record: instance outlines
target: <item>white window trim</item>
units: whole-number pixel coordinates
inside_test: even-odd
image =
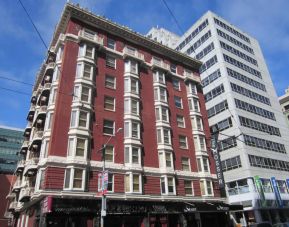
[[[125,165],[136,166],[141,166],[141,147],[132,145],[126,145],[124,151],[125,151],[124,155],[126,156],[127,155],[126,152],[126,148],[128,148],[128,162],[126,162],[126,157],[124,158],[125,162]],[[138,149],[138,163],[133,163],[133,157],[132,153],[133,149],[134,148]]]
[[[115,112],[116,98],[111,96],[105,95],[104,98],[104,109],[107,111]],[[112,98],[113,100],[113,109],[111,109],[105,108],[106,100],[106,98]]]
[[[156,83],[165,84],[165,74],[162,72],[156,70],[156,71],[153,72],[153,81]],[[161,81],[160,79],[160,75],[162,79]]]
[[[184,149],[188,149],[188,145],[187,136],[181,135],[179,135],[179,142],[180,144],[180,137],[184,137],[185,139],[185,145],[187,146],[183,147],[182,147],[179,143],[179,148]]]
[[[160,168],[164,168],[173,170],[174,168],[173,161],[173,157],[172,152],[168,151],[160,151],[159,154],[159,162]],[[170,158],[170,162],[171,164],[170,168],[169,166],[167,166],[166,154],[169,154]]]
[[[107,48],[114,50],[116,49],[116,41],[113,39],[108,37],[107,40]],[[109,46],[109,41],[112,41],[113,43],[113,48]]]
[[[204,195],[202,194],[201,196],[211,196],[209,197],[214,196],[214,193],[213,184],[211,180],[203,179],[200,180],[201,183],[201,181],[204,182],[205,194]],[[212,190],[212,194],[208,194],[208,191],[207,182],[210,182],[211,190]]]
[[[58,89],[57,87],[53,87],[52,86],[51,91],[49,98],[49,105],[54,105],[57,97]]]
[[[72,113],[74,111],[76,111],[76,115],[75,119],[76,123],[75,121],[75,126],[71,126],[71,122],[72,118],[71,116],[70,119],[70,128],[76,128],[85,129],[89,129],[89,125],[90,121],[89,123],[90,116],[90,112],[79,109],[72,109],[71,114],[72,117]],[[79,121],[80,111],[86,112],[87,113],[86,126],[86,127],[79,126]]]
[[[93,80],[94,68],[94,67],[91,63],[83,62],[78,62],[77,64],[76,75],[76,79],[92,80]],[[91,67],[90,70],[90,76],[89,78],[85,77],[84,76],[84,68],[85,68],[84,66],[85,64],[90,66]]]
[[[201,152],[207,152],[206,141],[205,137],[204,136],[194,135],[194,140],[195,150]],[[204,148],[206,149],[202,150],[201,147],[201,143],[200,141],[202,137],[204,140]],[[195,144],[195,138],[197,138],[197,144]]]
[[[137,173],[136,173],[128,172],[130,173],[126,173],[125,176],[125,178],[128,174],[129,176],[129,184],[130,184],[129,186],[130,190],[128,191],[124,191],[126,192],[124,193],[135,194],[142,194],[142,178],[141,174]],[[138,175],[139,177],[139,192],[134,192],[133,189],[133,175]],[[125,186],[125,190],[126,190],[126,184]]]
[[[200,161],[201,166],[199,166],[198,161],[197,162],[198,171],[204,173],[210,173],[210,169],[209,162],[208,158],[204,156],[198,156],[197,159],[198,160],[201,160]],[[204,166],[205,166],[204,164],[204,160],[205,158],[207,163],[208,169],[208,171],[205,171]],[[201,171],[198,170],[201,168]]]
[[[140,122],[136,121],[128,120],[124,122],[124,125],[128,124],[128,132],[125,132],[124,138],[140,139]],[[137,124],[137,137],[133,137],[132,134],[133,134],[132,131],[133,133],[132,127],[133,123]],[[126,126],[125,129],[126,130],[127,130]]]
[[[83,159],[87,159],[88,142],[88,139],[83,137],[73,136],[69,136],[68,141],[67,152],[67,156],[68,158]],[[83,139],[85,140],[84,149],[84,156],[76,156],[76,149],[77,143],[77,139]],[[71,140],[73,140],[72,147],[68,146],[70,145],[69,142]]]
[[[41,158],[47,158],[48,154],[48,152],[47,154],[49,148],[49,144],[50,140],[47,138],[46,137],[43,141],[41,148],[40,155]],[[46,147],[47,149],[45,152]],[[48,143],[48,148],[47,146]]]
[[[107,144],[105,147],[105,148],[108,147],[112,147],[112,161],[110,161],[106,159],[105,158],[105,162],[112,163],[116,162],[115,161],[115,146],[111,144]],[[106,153],[106,150],[105,151]]]
[[[91,102],[91,94],[92,90],[89,86],[85,86],[81,84],[75,84],[74,88],[73,101],[74,102],[78,102],[90,104]],[[82,98],[82,93],[83,87],[88,88],[89,90],[88,97],[88,101],[83,101]],[[77,86],[79,90],[77,91],[79,92],[76,92],[76,88]]]
[[[65,174],[63,188],[65,190],[83,191],[84,191],[85,187],[86,177],[86,169],[84,168],[76,168],[72,166],[67,166],[69,167],[65,168]],[[75,169],[78,169],[83,170],[82,175],[82,187],[80,188],[73,188],[73,184]],[[70,171],[69,187],[67,188],[65,188],[65,183],[66,179],[67,169],[70,169],[71,173]]]
[[[184,192],[185,190],[185,181],[190,181],[192,190],[192,194],[186,194],[186,193],[185,191],[185,196],[194,196],[195,194],[194,188],[194,184],[192,180],[186,180],[185,178],[184,183]]]
[[[182,98],[178,96],[174,96],[174,103],[176,108],[179,109],[183,109],[183,102]],[[179,98],[180,100],[181,107],[178,107],[176,104],[176,98]]]
[[[58,81],[59,79],[60,73],[59,66],[56,66],[54,69],[52,80],[52,83]]]
[[[171,145],[171,133],[170,129],[161,127],[160,127],[158,128],[157,129],[157,136],[158,134],[158,130],[162,131],[161,132],[161,137],[160,139],[162,140],[158,140],[158,139],[156,140],[161,142],[158,142],[158,144]],[[167,130],[168,131],[169,143],[165,143],[164,138],[164,130]]]
[[[182,128],[186,128],[185,120],[184,116],[177,114],[176,117],[177,127]],[[182,122],[183,126],[178,125],[179,121],[178,122],[178,117],[181,117],[182,118]]]
[[[64,46],[62,45],[60,46],[59,47],[57,51],[56,57],[56,61],[61,61],[63,56],[63,50]]]
[[[116,77],[111,75],[107,75],[109,74],[105,75],[105,87],[109,89],[114,89],[115,91],[116,87]],[[106,83],[107,80],[106,80],[108,77],[113,78],[113,87],[107,86]]]
[[[45,172],[45,168],[40,168],[38,171],[36,178],[35,186],[35,190],[37,191],[41,191],[44,189],[40,189],[40,185],[41,175],[43,174],[41,174],[44,170]]]
[[[116,69],[116,64],[117,60],[113,55],[107,54],[106,57],[105,62],[106,60],[105,66],[111,68]],[[114,61],[113,65],[109,65],[108,62],[108,58],[114,59]]]
[[[139,67],[137,61],[132,60],[130,59],[126,59],[125,62],[125,73],[131,73],[138,76],[139,72]],[[135,63],[136,65],[136,71],[135,73],[132,69],[132,63]]]
[[[95,47],[92,45],[85,43],[81,43],[81,45],[79,45],[78,59],[79,58],[84,58],[91,59],[95,59]],[[86,54],[87,46],[91,46],[92,48],[92,57],[89,57],[84,54]]]
[[[182,171],[189,172],[191,172],[191,167],[190,158],[188,157],[181,157],[181,161]],[[183,159],[187,159],[188,161],[189,170],[183,170],[183,161],[182,163]]]
[[[166,103],[168,102],[167,93],[166,89],[163,87],[155,87],[154,90],[154,100],[157,101],[161,102]],[[164,98],[164,100],[161,99],[161,90],[163,90],[165,95]]]
[[[175,78],[172,78],[172,82],[173,88],[174,89],[178,91],[181,91],[180,80]],[[177,87],[174,86],[175,81],[177,83]]]
[[[156,120],[157,121],[162,121],[168,123],[169,123],[169,111],[167,107],[161,106],[157,106],[156,108],[155,106]],[[163,119],[163,110],[165,111],[166,119],[167,120]]]
[[[104,119],[103,122],[103,135],[109,135],[110,136],[115,134],[115,121],[113,120],[108,119]],[[114,133],[110,134],[104,132],[104,126],[105,126],[104,122],[107,121],[113,122],[113,132]]]
[[[160,191],[161,191],[161,195],[176,195],[176,186],[175,177],[164,175],[162,176],[161,175],[160,182],[160,188],[161,186],[161,182],[162,178],[165,180],[165,193],[162,192],[162,187]],[[168,189],[168,178],[172,178],[173,180],[173,186],[174,192],[169,192]]]
[[[54,112],[52,111],[48,111],[46,117],[45,123],[44,130],[50,131],[52,126],[52,123],[54,122],[52,122],[54,118]]]
[[[135,78],[129,77],[127,77],[123,80],[125,80],[124,87],[125,93],[129,93],[131,96],[131,94],[134,95],[139,95],[139,81]],[[136,92],[132,91],[132,81],[135,81],[136,83]],[[129,87],[126,87],[127,86]]]

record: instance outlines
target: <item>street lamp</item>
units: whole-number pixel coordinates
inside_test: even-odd
[[[110,136],[106,142],[102,147],[101,149],[102,153],[103,164],[102,173],[102,192],[101,209],[101,227],[104,227],[104,218],[106,215],[106,197],[104,193],[103,183],[104,183],[105,164],[105,151],[106,147],[112,138],[114,136],[121,131],[122,131],[122,128],[118,128],[116,132],[112,135]]]

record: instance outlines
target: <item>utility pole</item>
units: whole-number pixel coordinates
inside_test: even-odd
[[[112,138],[114,136],[122,130],[122,128],[118,128],[118,129],[115,133],[110,136],[106,142],[102,147],[101,149],[102,153],[102,159],[103,163],[102,170],[102,180],[101,178],[102,186],[102,191],[101,208],[101,227],[104,227],[104,218],[106,215],[106,206],[107,204],[105,192],[108,189],[106,188],[104,188],[104,183],[105,179],[104,179],[105,177],[108,178],[108,173],[105,172],[105,151],[106,147]],[[107,183],[106,186],[107,187]]]

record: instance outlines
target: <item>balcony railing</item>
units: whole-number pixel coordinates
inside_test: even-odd
[[[19,192],[22,186],[21,182],[22,181],[18,180],[14,183],[12,190],[12,192]]]
[[[104,43],[103,38],[97,35],[96,33],[85,30],[81,30],[80,32],[79,30],[79,37],[82,39],[88,40],[95,43],[99,45],[102,45],[103,47]]]
[[[185,69],[184,74],[185,80],[190,80],[195,82],[200,83],[201,81],[200,77],[193,74],[194,73],[186,70]]]
[[[133,58],[138,60],[142,61],[146,60],[144,58],[144,55],[137,50],[133,48],[126,46],[125,46],[123,50],[124,56],[129,56]]]
[[[26,202],[30,200],[30,198],[34,191],[34,188],[30,187],[24,187],[26,188],[22,188],[20,192],[19,199],[20,202]]]
[[[21,173],[23,171],[25,163],[25,160],[20,160],[18,163],[16,168],[16,172]]]
[[[14,201],[10,203],[9,206],[8,210],[11,211],[15,210],[17,207],[17,203],[18,202]]]
[[[36,174],[37,170],[37,165],[39,161],[39,158],[37,157],[32,157],[32,158],[26,161],[26,164],[24,170],[24,176],[34,176]]]
[[[151,66],[153,67],[157,67],[162,69],[166,71],[169,71],[170,69],[169,65],[162,60],[154,57],[151,59]]]

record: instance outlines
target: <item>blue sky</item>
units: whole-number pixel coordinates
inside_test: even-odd
[[[289,84],[289,1],[284,0],[179,0],[165,0],[174,13],[182,28],[186,30],[201,16],[208,10],[211,10],[249,34],[259,40],[262,49],[278,95],[282,95]],[[47,52],[44,47],[17,0],[0,1],[0,14],[2,18],[0,25],[0,119],[0,125],[22,128],[26,126],[26,118],[30,104],[30,96],[8,92],[1,88],[7,88],[30,94],[32,90],[32,86],[17,83],[3,79],[5,77],[22,81],[33,84],[37,72]],[[145,34],[153,26],[160,26],[179,34],[180,32],[161,0],[73,0],[72,3],[77,3],[95,13],[106,17],[118,23],[125,25],[138,32]],[[49,44],[56,24],[59,19],[66,0],[22,0],[47,44]]]

